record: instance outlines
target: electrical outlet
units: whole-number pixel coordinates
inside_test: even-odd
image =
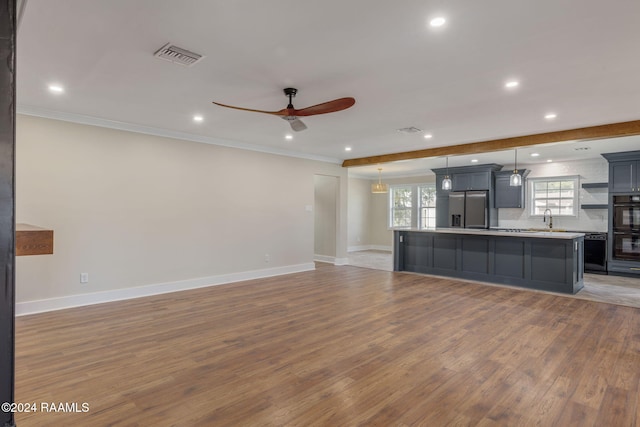
[[[264,259],[264,260],[267,264],[270,260],[270,258],[269,254],[265,254]]]
[[[88,283],[89,279],[89,277],[88,273],[81,273],[80,276],[80,283]]]

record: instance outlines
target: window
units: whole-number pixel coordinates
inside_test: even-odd
[[[413,190],[411,186],[396,186],[390,188],[390,203],[391,207],[390,212],[390,227],[412,227],[412,196]]]
[[[435,228],[435,220],[436,192],[434,184],[409,184],[403,185],[391,186],[389,193],[389,228]]]
[[[419,227],[420,229],[435,228],[436,224],[436,190],[435,185],[418,186],[420,195],[419,202],[420,220]]]
[[[530,178],[531,192],[530,214],[533,216],[542,216],[548,208],[553,216],[575,216],[577,211],[578,199],[578,176],[570,176],[566,177],[546,178],[542,179]]]

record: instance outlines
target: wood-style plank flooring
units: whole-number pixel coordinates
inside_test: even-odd
[[[625,277],[610,275],[592,274],[588,273],[584,275],[584,287],[576,295],[571,295],[541,291],[536,291],[571,297],[585,299],[593,301],[604,302],[640,308],[640,278]],[[388,251],[372,250],[364,250],[349,253],[348,260],[349,265],[388,271],[393,271],[393,260],[392,253]],[[505,286],[507,285],[490,284],[488,285],[497,286]]]
[[[443,426],[640,426],[640,309],[528,291],[417,275],[322,264],[315,271],[16,318],[16,402],[88,402],[88,413],[17,413],[18,426]]]

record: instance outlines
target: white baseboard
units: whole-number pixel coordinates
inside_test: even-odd
[[[165,283],[84,294],[80,294],[54,298],[16,303],[16,316],[20,316],[75,307],[111,302],[180,291],[263,278],[313,270],[316,268],[313,262],[301,264],[236,273]]]
[[[329,256],[314,254],[314,261],[319,262],[329,263],[334,264],[335,260],[335,257],[331,256]]]
[[[352,246],[348,247],[348,252],[352,252],[368,250],[376,250],[392,252],[392,246],[378,245],[362,245],[358,246]]]
[[[348,265],[348,259],[346,258],[338,258],[330,256],[320,255],[315,254],[314,257],[314,261],[319,262],[331,263],[337,266],[346,265]]]

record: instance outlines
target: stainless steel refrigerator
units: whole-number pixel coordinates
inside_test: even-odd
[[[449,227],[472,228],[489,228],[488,212],[489,204],[487,191],[463,191],[461,192],[451,192],[449,195]]]

